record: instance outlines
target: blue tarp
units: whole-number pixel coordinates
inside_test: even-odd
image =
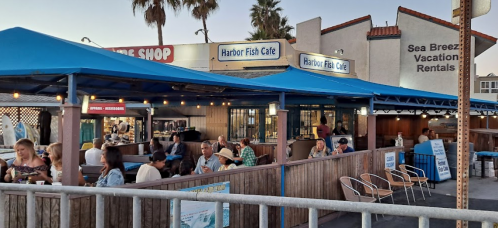
[[[290,66],[287,71],[282,73],[252,79],[250,79],[259,83],[272,84],[282,82],[286,82],[283,87],[287,89],[297,88],[305,86],[308,88],[328,88],[340,91],[344,88],[347,88],[346,95],[353,87],[353,91],[371,94],[377,96],[393,96],[417,98],[435,99],[442,100],[458,100],[457,96],[436,93],[405,88],[386,85],[365,81],[360,79],[339,77],[330,76],[307,71],[299,69]],[[497,102],[474,99],[471,99],[472,102],[497,105]]]
[[[311,87],[289,88],[278,86],[287,82],[281,81],[274,84],[264,84],[246,79],[192,70],[133,57],[94,47],[61,39],[22,28],[17,27],[9,29],[0,32],[0,76],[62,75],[73,74],[108,76],[122,78],[130,78],[148,80],[187,83],[229,87],[233,88],[281,92],[294,92],[331,95],[347,94],[353,96],[372,96],[368,93],[350,91],[346,89],[336,90],[332,88],[315,89]]]

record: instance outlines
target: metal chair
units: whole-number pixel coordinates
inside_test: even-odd
[[[400,170],[406,173],[414,174],[416,176],[414,177],[410,177],[410,181],[414,183],[418,183],[420,187],[424,199],[425,201],[425,198],[422,187],[422,184],[425,183],[425,185],[428,191],[430,197],[431,195],[428,184],[428,179],[425,174],[425,171],[422,169],[408,165],[402,164],[399,165]],[[407,167],[411,169],[418,170],[422,173],[422,177],[419,176],[418,173],[407,169]],[[407,180],[406,177],[405,180]]]
[[[400,171],[396,170],[392,170],[388,168],[385,169],[386,176],[391,186],[396,187],[404,187],[408,203],[410,206],[409,199],[407,191],[407,188],[410,188],[412,192],[412,197],[413,195],[414,202],[416,202],[412,186],[413,188],[414,183],[411,182],[410,177],[409,175]],[[396,177],[400,178],[402,181],[394,181],[393,176]],[[403,176],[407,176],[408,178],[408,182],[405,181],[405,177],[404,179]],[[393,173],[394,172],[401,174],[401,176]]]
[[[376,189],[373,193],[370,189],[372,188],[367,188],[365,185],[364,189],[366,194],[372,195],[374,198],[376,193],[379,201],[381,204],[381,200],[390,196],[392,200],[392,202],[394,205],[393,192],[391,189],[391,185],[389,181],[381,177],[374,174],[366,173],[359,175],[363,182],[370,186],[371,187]],[[374,177],[383,181],[387,182],[388,186],[388,189],[377,188],[379,187],[377,185],[373,184],[371,177]]]
[[[367,196],[362,196],[358,191],[353,188],[351,180],[353,180],[361,184],[367,188],[370,188],[370,191],[373,192],[373,190],[370,186],[363,182],[353,178],[345,176],[341,177],[340,178],[340,179],[342,190],[347,201],[373,203],[377,200],[373,197]],[[376,213],[376,220],[378,220],[377,215]]]

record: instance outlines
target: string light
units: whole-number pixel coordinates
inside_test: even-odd
[[[197,104],[197,109],[200,109],[201,106],[199,105],[201,104]]]
[[[447,111],[444,116],[446,117],[444,118],[450,118],[451,114],[450,115],[449,111]]]
[[[222,106],[225,106],[225,102],[222,102]]]
[[[14,92],[13,96],[15,99],[19,98],[20,94],[18,92]]]
[[[144,104],[148,104],[148,101],[146,100],[143,101]]]
[[[231,102],[228,102],[227,105],[230,106],[231,104]]]
[[[498,116],[496,112],[494,112],[493,117],[493,118],[497,118]]]
[[[167,99],[166,101],[165,99],[163,102],[164,105],[167,105],[168,103]]]
[[[214,104],[214,102],[210,102],[210,105],[213,106]]]
[[[61,95],[57,95],[56,98],[57,101],[61,101],[62,100],[62,96]]]
[[[95,100],[96,98],[96,96],[95,95],[91,95],[90,98],[91,100]]]
[[[119,98],[118,102],[119,100],[119,103],[123,103],[124,101],[124,99],[123,98]]]
[[[185,105],[185,101],[181,101],[181,105]]]

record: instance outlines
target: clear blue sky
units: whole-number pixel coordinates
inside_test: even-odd
[[[2,0],[0,4],[0,30],[19,26],[66,39],[79,42],[82,37],[86,36],[103,46],[128,46],[157,45],[157,30],[146,26],[142,15],[133,16],[130,0],[88,0],[84,1],[62,0],[26,0],[22,1]],[[383,26],[387,20],[390,26],[396,23],[397,7],[401,6],[449,21],[451,8],[451,0],[350,0],[346,1],[328,0],[282,0],[280,6],[284,9],[283,14],[288,16],[291,25],[319,16],[322,18],[322,29],[367,15],[371,15],[374,25]],[[220,9],[208,18],[207,24],[210,37],[214,42],[227,41],[240,41],[248,37],[248,32],[253,30],[250,24],[249,10],[256,0],[219,0]],[[202,25],[201,21],[194,20],[186,9],[176,15],[168,9],[166,25],[164,30],[164,44],[177,44],[200,43],[204,41],[203,36],[194,34]],[[473,29],[498,38],[498,8],[497,1],[493,1],[494,4],[489,14],[472,20]],[[486,75],[491,72],[498,74],[498,45],[495,45],[477,58],[477,74]]]

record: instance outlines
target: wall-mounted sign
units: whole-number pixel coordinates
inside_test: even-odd
[[[447,133],[457,133],[458,125],[458,120],[455,118],[441,118],[437,120],[430,120],[428,123],[429,128],[434,130],[436,134]]]
[[[315,70],[331,72],[346,74],[350,74],[350,62],[347,60],[338,59],[324,56],[301,53],[300,56],[300,67],[304,69],[308,69]]]
[[[428,45],[416,45],[410,44],[407,48],[409,55],[413,55],[416,65],[416,72],[433,72],[456,71],[458,66],[459,54],[458,55],[459,47],[459,43],[432,43]]]
[[[122,103],[89,103],[88,105],[88,109],[87,113],[90,114],[126,114],[126,105]]]
[[[218,47],[218,61],[243,61],[266,60],[278,60],[280,57],[280,42],[259,42],[257,43],[248,43],[226,44],[220,44]]]
[[[388,168],[392,170],[396,170],[396,153],[394,152],[389,152],[385,153],[385,168]]]
[[[104,48],[108,50],[131,56],[163,63],[169,63],[173,62],[174,58],[174,47],[171,45],[165,45],[161,46],[144,46],[128,47],[124,47]]]

